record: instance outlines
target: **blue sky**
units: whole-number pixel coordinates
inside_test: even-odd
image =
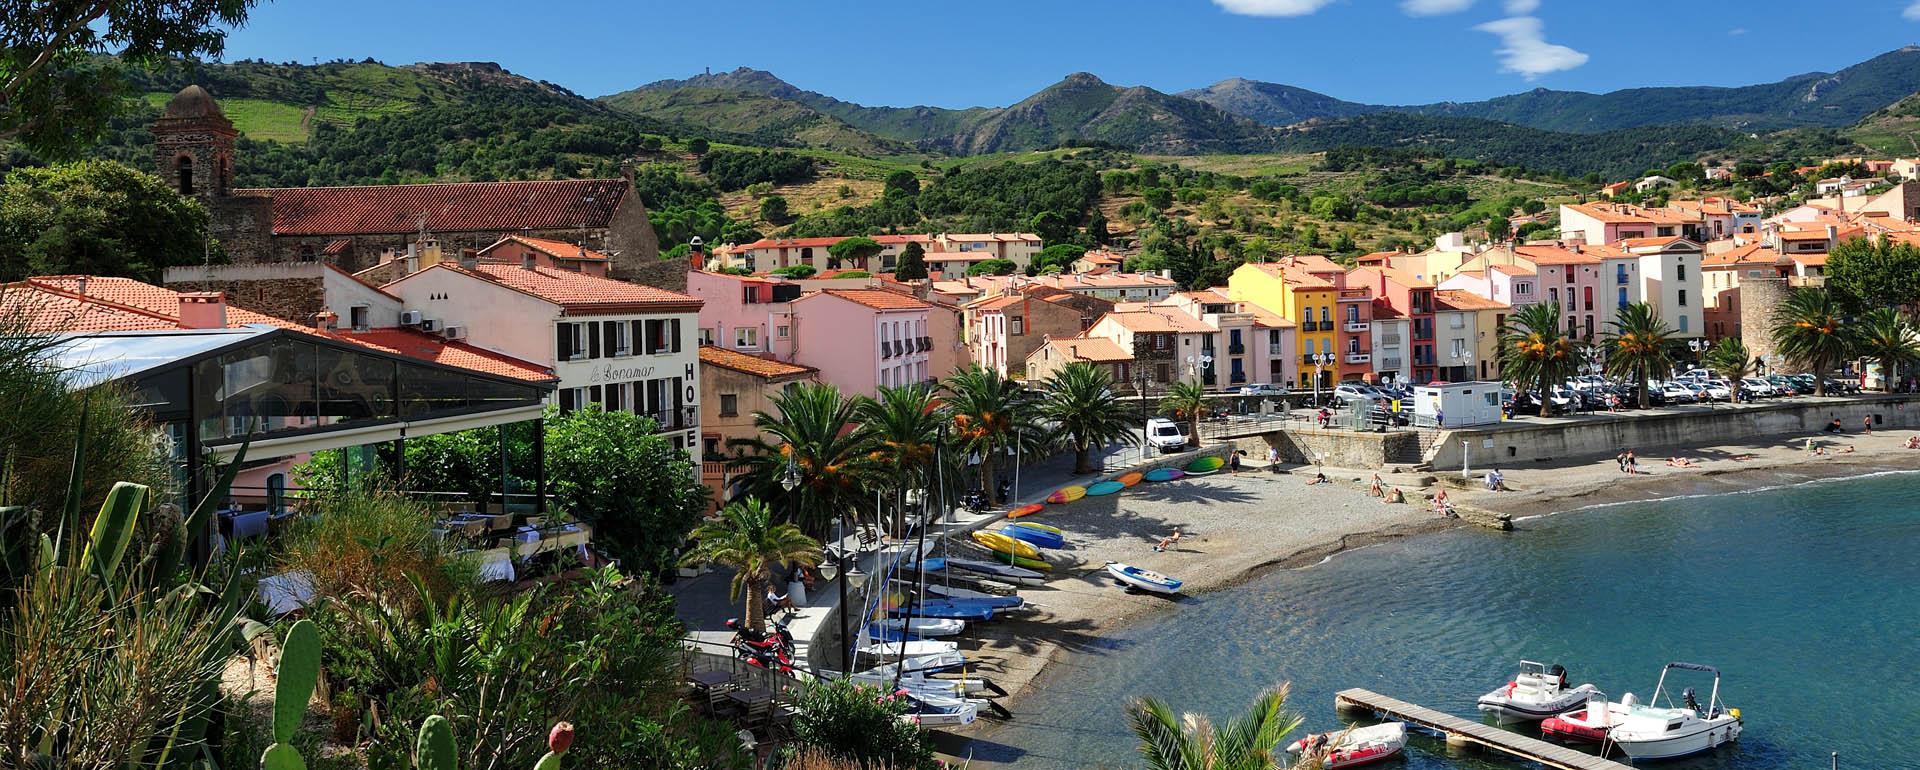
[[[595,97],[655,80],[746,66],[771,71],[796,85],[867,105],[1008,105],[1074,71],[1089,71],[1112,83],[1177,91],[1236,76],[1295,85],[1357,102],[1403,103],[1480,99],[1537,87],[1593,91],[1656,85],[1746,85],[1811,71],[1831,71],[1920,40],[1920,0],[1858,0],[1814,5],[1800,0],[1020,0],[703,0],[657,1],[521,0],[273,0],[254,9],[250,24],[230,35],[227,57],[301,61],[369,57],[395,64],[423,61],[495,61],[515,72]]]

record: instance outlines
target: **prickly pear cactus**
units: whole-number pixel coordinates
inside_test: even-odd
[[[290,628],[282,645],[281,659],[278,666],[273,719],[274,742],[262,755],[261,763],[263,770],[305,770],[304,761],[291,742],[305,716],[306,709],[316,684],[320,666],[321,650],[317,631],[311,620],[301,620]]]
[[[442,716],[436,714],[426,718],[419,729],[416,746],[415,764],[416,770],[457,770],[457,756],[450,722]]]

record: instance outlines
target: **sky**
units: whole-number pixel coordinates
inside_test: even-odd
[[[1747,85],[1814,71],[1833,71],[1920,40],[1920,0],[1853,0],[1819,3],[1821,34],[1808,35],[1811,5],[1803,0],[926,0],[537,0],[265,0],[229,38],[225,58],[300,61],[373,58],[393,65],[424,61],[493,61],[523,76],[554,82],[587,96],[600,96],[658,80],[745,66],[770,71],[796,86],[867,105],[1002,106],[1019,100],[1073,72],[1088,71],[1109,82],[1174,92],[1236,77],[1295,85],[1351,101],[1396,104],[1475,100],[1537,88],[1592,91],[1659,85]]]

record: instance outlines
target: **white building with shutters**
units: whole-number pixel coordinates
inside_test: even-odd
[[[560,382],[553,401],[565,412],[589,404],[651,416],[679,447],[698,451],[699,417],[698,298],[666,290],[570,271],[531,256],[523,263],[478,262],[462,266],[443,262],[391,282],[382,288],[402,299],[408,313],[418,312],[416,326],[475,346],[551,367]]]

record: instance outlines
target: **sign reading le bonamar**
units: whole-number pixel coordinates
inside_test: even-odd
[[[650,377],[654,370],[654,366],[636,367],[618,367],[608,364],[596,369],[590,370],[590,383],[620,382],[643,379]]]

